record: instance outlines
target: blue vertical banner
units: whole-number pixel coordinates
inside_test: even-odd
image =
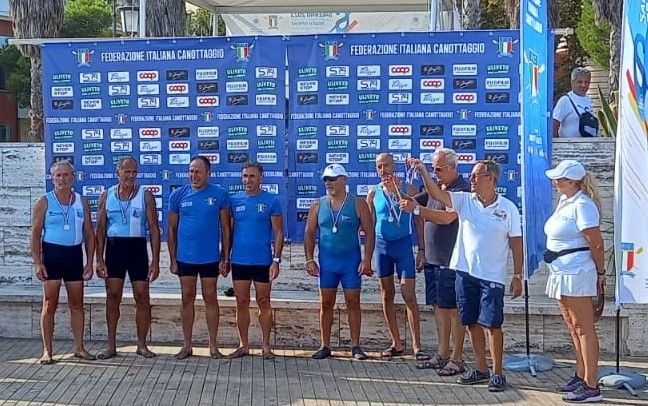
[[[476,160],[491,159],[501,164],[502,174],[497,190],[515,202],[520,202],[520,135],[519,74],[520,52],[518,32],[509,30],[459,32],[294,36],[288,42],[288,61],[290,78],[288,164],[289,171],[288,232],[299,242],[303,237],[304,224],[311,201],[326,192],[319,175],[325,166],[332,163],[343,163],[349,173],[349,192],[361,196],[366,195],[369,188],[378,182],[375,170],[376,154],[389,151],[395,157],[397,174],[404,180],[406,157],[417,157],[430,165],[435,149],[442,147],[452,148],[458,152],[459,170],[466,177]]]
[[[167,198],[172,190],[188,182],[188,166],[192,155],[204,155],[212,164],[212,182],[221,184],[232,192],[241,190],[241,166],[247,159],[263,163],[265,171],[264,188],[285,200],[285,41],[280,37],[236,37],[238,38],[166,39],[65,43],[47,43],[43,45],[43,85],[45,120],[46,159],[48,163],[67,158],[76,166],[78,176],[77,189],[88,197],[95,216],[99,194],[116,181],[115,164],[122,156],[133,156],[139,163],[138,183],[152,192],[156,199],[159,221],[166,226]]]
[[[550,128],[549,123],[548,104],[550,99],[549,76],[552,66],[548,62],[548,45],[551,39],[547,19],[547,0],[524,0],[521,6],[521,44],[522,52],[521,61],[522,83],[521,95],[522,127],[522,188],[523,232],[525,248],[525,278],[529,279],[540,263],[546,242],[544,231],[544,224],[551,212],[551,184],[545,173],[551,163]]]

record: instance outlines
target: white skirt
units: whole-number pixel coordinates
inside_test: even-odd
[[[550,272],[547,282],[545,292],[549,297],[560,300],[562,296],[577,296],[586,297],[597,296],[597,274],[595,268],[590,270],[582,270],[578,273],[574,274],[567,274],[559,272],[554,272],[549,264]]]

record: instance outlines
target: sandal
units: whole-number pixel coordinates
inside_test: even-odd
[[[459,361],[449,360],[443,368],[439,369],[438,374],[440,376],[453,376],[465,372],[465,365],[464,361]]]
[[[419,369],[440,369],[444,367],[450,360],[450,358],[443,358],[437,353],[432,359],[419,362],[416,363],[416,367]]]
[[[271,351],[267,351],[262,354],[262,359],[265,360],[271,360],[275,358],[275,354]]]
[[[116,351],[107,349],[105,349],[97,354],[97,359],[101,360],[105,360],[110,359],[116,356],[117,355]]]
[[[146,348],[141,348],[143,349],[138,349],[136,350],[136,354],[141,356],[145,358],[152,358],[156,357],[156,354]]]
[[[50,356],[44,356],[37,361],[42,365],[51,365],[55,363],[54,359]]]
[[[404,351],[403,349],[399,350],[392,346],[391,346],[381,352],[381,357],[386,358],[390,358],[403,355]]]
[[[423,361],[430,360],[430,355],[426,352],[423,350],[417,350],[419,351],[415,351],[414,356],[416,361]]]
[[[78,359],[92,361],[97,359],[95,356],[84,350],[83,352],[77,353],[74,354],[74,357]]]
[[[249,355],[249,352],[245,351],[242,347],[240,347],[226,357],[233,359],[244,357]]]
[[[174,358],[177,360],[182,360],[187,358],[193,355],[193,353],[191,349],[182,348],[178,353],[174,355]]]

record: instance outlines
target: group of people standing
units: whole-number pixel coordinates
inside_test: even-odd
[[[418,159],[407,159],[408,175],[421,175],[425,190],[417,194],[417,189],[397,177],[393,157],[385,152],[376,157],[376,172],[380,180],[363,199],[347,191],[348,173],[339,163],[327,166],[321,175],[327,192],[311,204],[306,222],[304,241],[306,272],[320,281],[320,348],[311,356],[317,360],[331,356],[330,336],[338,286],[342,284],[347,309],[353,359],[368,359],[360,344],[361,314],[360,298],[362,277],[372,277],[375,268],[380,283],[383,311],[392,342],[380,355],[391,358],[405,354],[394,305],[396,274],[407,312],[413,352],[418,368],[435,368],[442,377],[460,374],[458,384],[488,383],[488,391],[503,391],[507,383],[502,369],[504,301],[508,254],[512,251],[513,271],[509,290],[514,299],[522,294],[523,254],[521,219],[516,204],[495,192],[501,170],[494,161],[478,161],[466,181],[457,171],[457,153],[442,147],[434,153],[431,171]],[[55,189],[38,201],[33,212],[32,252],[38,278],[44,281],[44,301],[41,323],[44,351],[41,363],[52,363],[53,319],[62,278],[68,291],[77,358],[94,359],[83,347],[83,282],[92,276],[95,255],[98,275],[106,280],[107,297],[108,347],[97,356],[106,360],[116,354],[116,331],[125,274],[129,273],[137,306],[137,355],[155,357],[145,344],[151,318],[148,286],[159,274],[160,235],[153,196],[135,183],[138,163],[127,157],[117,164],[118,183],[100,196],[96,238],[91,225],[88,202],[72,189],[74,169],[68,162],[57,162],[50,168]],[[185,343],[175,356],[178,360],[193,355],[192,334],[197,280],[200,276],[207,321],[210,356],[221,358],[217,340],[219,312],[216,290],[218,276],[232,274],[237,304],[236,314],[240,343],[230,357],[248,356],[250,286],[254,283],[261,327],[263,359],[274,358],[270,343],[271,324],[270,289],[280,270],[283,236],[281,208],[277,197],[262,190],[263,169],[258,163],[246,162],[241,172],[244,191],[229,197],[227,191],[209,183],[211,169],[208,159],[198,156],[190,160],[189,184],[173,191],[170,197],[168,247],[171,260],[170,271],[179,276],[182,294],[181,316]],[[564,161],[548,172],[562,198],[546,225],[548,255],[545,259],[551,272],[547,285],[547,294],[557,299],[574,343],[577,362],[575,377],[561,388],[569,402],[589,402],[602,400],[596,381],[598,348],[591,297],[599,293],[605,284],[603,244],[599,227],[599,199],[590,174],[577,161]],[[433,356],[424,351],[421,339],[419,311],[415,291],[416,273],[424,271],[426,284],[426,304],[433,304],[439,346]],[[463,357],[464,334],[467,329],[475,356],[475,367],[468,369]],[[486,330],[490,339],[492,374],[486,360]],[[150,262],[146,245],[147,229],[151,247]],[[411,243],[416,231],[418,250]],[[88,259],[83,265],[82,243]]]

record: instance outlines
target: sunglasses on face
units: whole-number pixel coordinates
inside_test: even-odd
[[[444,170],[444,169],[448,167],[448,165],[443,165],[441,166],[437,166],[432,168],[434,173],[438,173]]]
[[[333,182],[337,181],[340,177],[341,176],[330,177],[328,176],[323,178],[324,182]]]
[[[480,178],[485,176],[489,176],[489,173],[484,172],[481,172],[477,173],[471,173],[470,175],[470,179],[475,179]]]

